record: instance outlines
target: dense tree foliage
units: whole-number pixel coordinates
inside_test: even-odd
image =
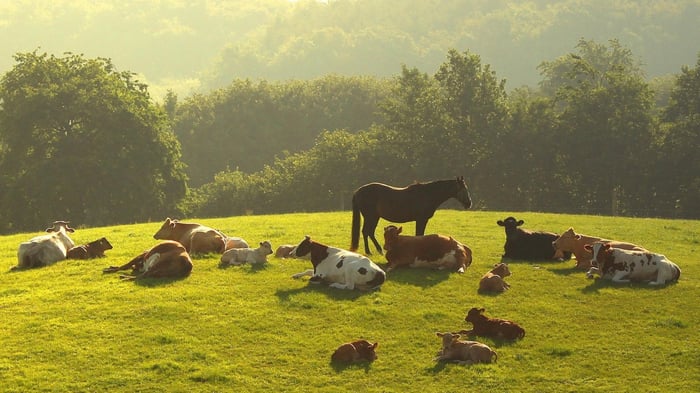
[[[0,156],[0,220],[3,229],[36,229],[55,219],[71,220],[76,225],[92,225],[157,218],[171,210],[184,195],[186,184],[179,152],[179,144],[169,128],[165,115],[152,104],[145,85],[135,80],[131,72],[117,72],[107,58],[87,59],[80,55],[68,54],[62,58],[34,52],[16,55],[16,66],[0,80],[0,145],[2,149]]]

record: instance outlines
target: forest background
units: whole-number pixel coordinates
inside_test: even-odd
[[[698,48],[700,1],[435,1],[264,1],[125,2],[27,1],[0,2],[0,33],[13,39],[0,43],[0,233],[37,229],[57,218],[88,226],[161,220],[166,216],[218,216],[348,209],[353,189],[372,180],[398,185],[463,175],[467,180],[477,209],[699,218],[700,212],[700,53]]]

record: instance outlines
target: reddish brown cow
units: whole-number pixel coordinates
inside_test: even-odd
[[[132,275],[121,275],[120,278],[127,280],[132,280],[144,278],[183,278],[188,276],[191,272],[193,265],[190,257],[183,245],[175,241],[164,241],[139,255],[124,265],[118,267],[112,266],[103,270],[104,273],[110,273],[125,270],[132,269]]]
[[[384,230],[386,257],[388,263],[387,272],[401,266],[414,267],[425,267],[437,269],[452,269],[462,274],[472,262],[472,253],[470,249],[453,238],[436,234],[417,236],[400,235],[403,228],[389,224]]]
[[[511,286],[505,282],[504,278],[511,275],[508,265],[504,263],[499,263],[494,265],[494,268],[483,276],[482,277],[479,284],[479,292],[503,292]]]
[[[485,309],[472,308],[468,312],[464,320],[472,323],[474,329],[460,331],[461,334],[473,335],[507,340],[522,339],[525,335],[525,330],[516,323],[508,320],[486,317],[483,313]]]
[[[608,243],[615,248],[647,252],[644,248],[631,243],[609,240],[598,237],[575,233],[572,227],[563,233],[552,243],[555,249],[566,252],[573,252],[576,259],[576,268],[589,270],[591,266],[592,253],[586,249],[586,245],[590,245],[596,242],[603,242]]]
[[[366,340],[358,340],[353,342],[343,344],[332,354],[331,359],[332,362],[346,363],[365,362],[373,362],[377,357],[375,350],[378,345],[378,342],[373,344]]]
[[[217,230],[197,223],[184,223],[174,219],[167,218],[162,226],[154,235],[154,239],[167,240],[172,240],[181,243],[190,254],[207,253],[213,252],[216,253],[224,253],[227,237]]]
[[[101,257],[105,257],[104,252],[113,248],[112,246],[106,238],[104,237],[99,239],[80,246],[76,246],[68,250],[66,259],[91,259]]]

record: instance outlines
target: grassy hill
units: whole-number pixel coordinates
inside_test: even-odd
[[[663,392],[700,390],[700,280],[700,221],[645,219],[553,214],[439,210],[429,223],[427,232],[449,234],[473,248],[474,262],[464,275],[422,270],[393,271],[380,291],[367,293],[351,292],[307,285],[307,279],[293,280],[291,275],[311,267],[308,261],[270,258],[265,268],[238,267],[218,268],[218,255],[197,257],[191,277],[175,281],[121,282],[116,275],[102,274],[102,268],[123,263],[156,243],[152,237],[162,222],[76,230],[72,237],[78,244],[106,236],[114,246],[103,260],[65,261],[40,269],[12,272],[19,243],[39,233],[0,236],[0,392],[58,391],[167,392],[261,391],[386,392],[526,391],[539,392]],[[525,228],[562,232],[572,225],[578,232],[634,242],[667,256],[683,269],[679,283],[652,289],[643,284],[617,285],[586,279],[584,273],[573,269],[574,262],[512,262],[511,290],[498,296],[477,294],[478,279],[501,257],[504,240],[503,229],[494,222],[509,215],[525,220]],[[251,245],[267,239],[274,245],[298,243],[306,233],[319,242],[342,247],[349,245],[350,212],[187,219],[219,228],[229,235],[245,237]],[[528,331],[525,339],[514,343],[501,343],[481,338],[499,353],[498,364],[465,366],[433,362],[440,343],[434,332],[470,328],[463,320],[468,308],[485,306],[487,315],[514,320]],[[378,358],[373,364],[335,367],[329,363],[331,353],[340,343],[361,338],[379,342]],[[373,260],[383,266],[386,260],[375,254]],[[412,223],[404,226],[404,231],[413,233]]]

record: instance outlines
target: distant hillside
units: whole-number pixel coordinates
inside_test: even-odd
[[[628,0],[590,2],[578,0],[517,2],[511,1],[444,0],[428,1],[382,0],[338,0],[326,2],[273,0],[212,2],[203,0],[187,2],[173,1],[147,2],[106,0],[94,3],[57,0],[50,2],[21,0],[0,2],[0,33],[5,38],[0,45],[0,72],[4,73],[13,66],[13,53],[37,50],[60,54],[67,51],[109,58],[121,69],[141,73],[156,97],[169,88],[182,95],[228,85],[234,78],[259,78],[271,80],[304,79],[331,73],[351,75],[364,74],[379,76],[397,75],[402,63],[429,72],[444,61],[448,48],[476,53],[512,88],[524,85],[535,86],[540,79],[537,65],[571,51],[580,37],[601,41],[616,38],[644,62],[649,78],[678,72],[683,64],[693,64],[700,49],[697,39],[700,35],[700,1],[644,2]]]

